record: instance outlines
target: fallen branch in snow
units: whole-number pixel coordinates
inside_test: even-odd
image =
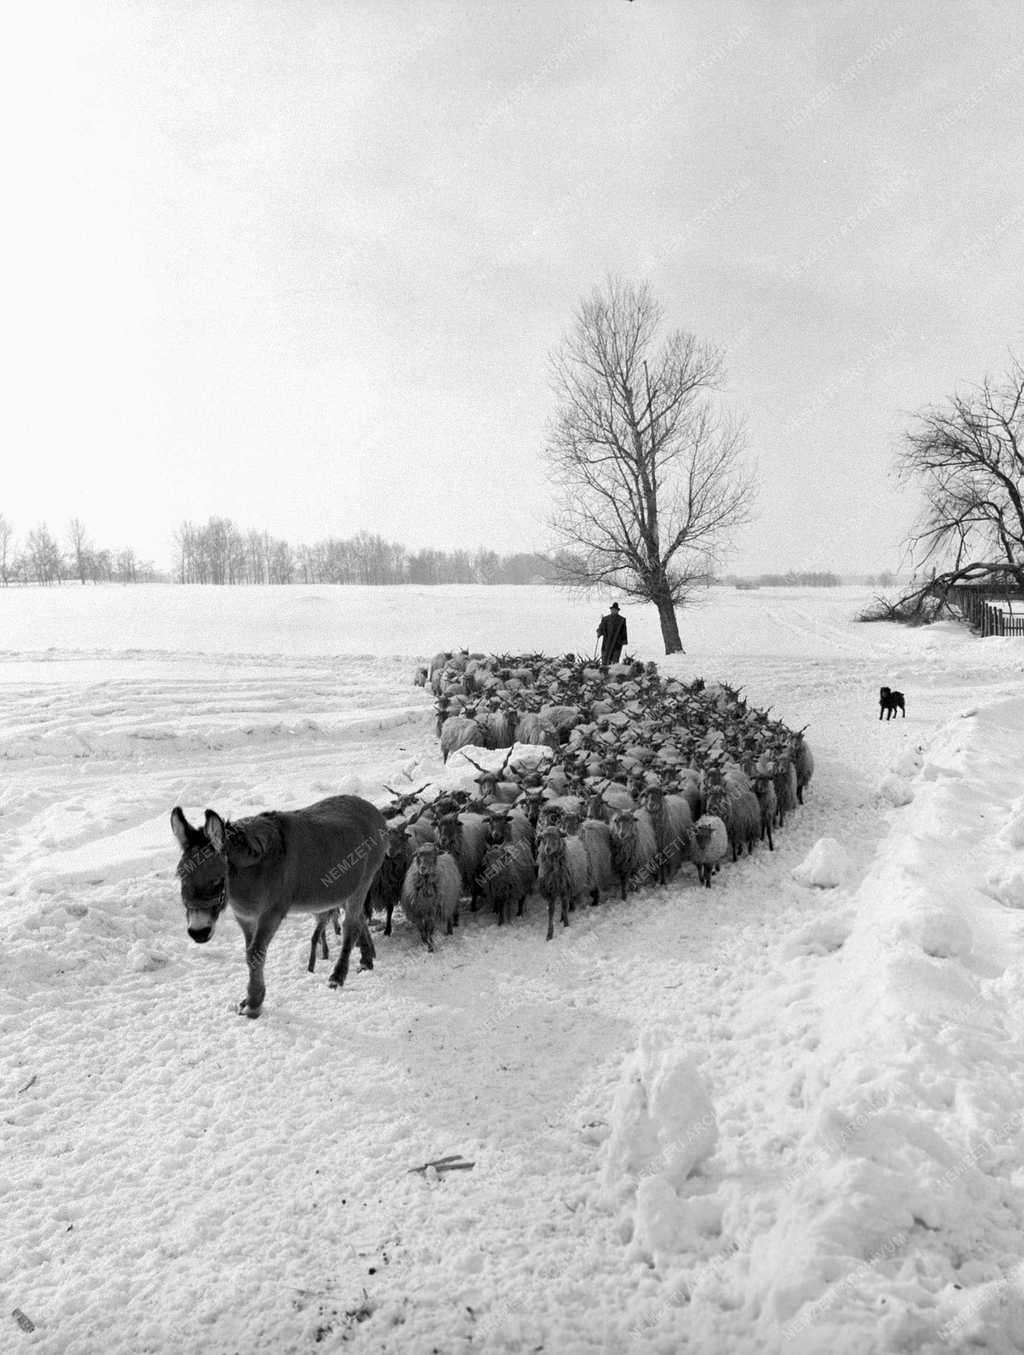
[[[408,1174],[426,1174],[428,1170],[432,1168],[439,1174],[450,1171],[467,1170],[474,1168],[475,1163],[466,1161],[459,1153],[434,1160],[409,1170]]]
[[[29,1081],[25,1085],[19,1089],[18,1093],[19,1095],[31,1088],[37,1080],[37,1074],[33,1074]]]
[[[34,1323],[19,1307],[12,1310],[11,1315],[22,1330],[26,1332],[33,1332],[36,1328]]]

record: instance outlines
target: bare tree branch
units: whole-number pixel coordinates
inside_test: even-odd
[[[955,394],[944,406],[925,409],[918,417],[918,425],[907,433],[896,464],[900,481],[919,485],[923,494],[922,509],[907,546],[921,562],[933,564],[933,576],[900,599],[899,609],[914,620],[948,611],[951,589],[962,584],[987,582],[1000,587],[1024,588],[1024,365],[1014,358],[1006,378],[997,385],[987,378],[976,387]]]

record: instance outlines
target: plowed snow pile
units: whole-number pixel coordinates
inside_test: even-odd
[[[299,1352],[717,1353],[1024,1351],[1024,642],[975,638],[954,625],[913,632],[850,620],[869,599],[855,591],[711,592],[707,606],[682,617],[687,654],[660,661],[654,615],[628,609],[634,652],[681,676],[724,680],[808,735],[818,765],[805,804],[764,848],[699,887],[690,866],[671,884],[577,913],[549,945],[539,899],[508,928],[473,915],[430,956],[403,922],[378,943],[378,966],[335,993],[306,969],[309,925],[287,921],[269,951],[265,1015],[253,1023],[230,1014],[246,980],[240,931],[227,917],[208,947],[189,943],[177,891],[170,807],[238,816],[347,790],[383,802],[392,788],[460,776],[440,764],[429,695],[409,684],[415,662],[455,643],[502,651],[590,649],[601,601],[583,608],[546,589],[139,589],[0,592],[0,758],[2,1188],[0,1349],[52,1355]],[[878,721],[877,688],[884,682],[907,693],[907,719]]]

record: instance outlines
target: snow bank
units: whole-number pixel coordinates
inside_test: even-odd
[[[973,1342],[992,1350],[1024,1349],[1024,1291],[1019,1256],[1019,1191],[1024,1179],[1024,1145],[1021,1140],[1020,1040],[1024,1030],[1024,976],[1019,884],[1024,874],[1021,810],[1024,785],[1024,699],[992,705],[945,725],[924,752],[905,807],[893,811],[890,832],[853,899],[836,948],[819,952],[816,986],[822,1012],[822,1036],[806,1066],[803,1095],[808,1117],[776,1220],[753,1248],[751,1278],[764,1311],[781,1329],[784,1351],[868,1350],[851,1323],[850,1310],[867,1301],[878,1309],[877,1349],[958,1349]],[[790,963],[805,965],[811,949],[797,945],[787,951]]]

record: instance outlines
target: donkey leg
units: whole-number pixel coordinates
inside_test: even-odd
[[[329,979],[329,987],[334,988],[342,987],[348,974],[352,948],[358,941],[361,958],[361,968],[372,969],[376,953],[373,941],[363,913],[363,900],[358,898],[349,902],[346,907],[343,927],[341,952]]]
[[[316,921],[310,944],[310,950],[308,964],[308,972],[313,973],[315,969],[318,949],[323,948],[323,958],[327,958],[326,942],[324,936],[324,916],[319,916]]]
[[[364,922],[358,936],[358,942],[360,953],[360,969],[372,970],[376,952],[371,932]]]
[[[341,951],[329,979],[329,988],[339,988],[343,986],[348,973],[350,956],[358,928],[346,914],[343,927]]]
[[[243,926],[246,942],[246,959],[249,971],[249,979],[246,997],[238,1004],[237,1013],[251,1018],[257,1018],[261,1013],[265,996],[264,967],[267,948],[283,919],[283,914],[264,914],[254,927]]]

